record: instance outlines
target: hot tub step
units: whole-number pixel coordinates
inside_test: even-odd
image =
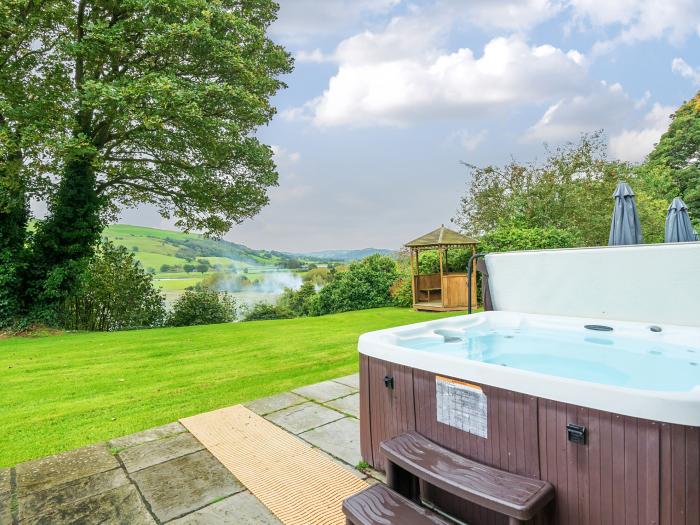
[[[375,485],[346,499],[343,503],[343,510],[350,525],[450,525],[450,523],[444,520],[430,510],[421,507],[383,485]]]
[[[381,443],[381,450],[387,460],[387,483],[393,488],[416,486],[411,481],[406,479],[406,473],[467,501],[510,517],[512,523],[529,520],[536,516],[554,497],[554,490],[551,483],[514,474],[473,461],[452,452],[436,444],[415,432],[408,432]],[[407,496],[414,497],[414,493]]]

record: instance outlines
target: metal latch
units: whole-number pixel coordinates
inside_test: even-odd
[[[384,378],[384,384],[386,388],[394,389],[394,378],[390,376],[386,375]]]
[[[583,426],[570,423],[566,426],[567,433],[567,437],[570,442],[578,444],[586,444],[586,428]]]

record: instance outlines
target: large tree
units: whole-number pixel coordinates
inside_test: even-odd
[[[38,226],[33,249],[33,283],[40,283],[31,293],[43,300],[58,300],[71,286],[80,261],[91,254],[105,220],[114,217],[120,207],[149,203],[156,206],[164,217],[175,217],[177,225],[185,229],[196,228],[211,234],[223,234],[234,224],[253,216],[268,202],[267,189],[278,182],[271,149],[255,137],[256,128],[269,122],[275,111],[269,100],[284,85],[279,76],[292,70],[290,54],[267,38],[267,29],[276,16],[277,4],[270,0],[78,0],[64,22],[70,33],[58,41],[58,47],[73,72],[64,110],[73,122],[70,137],[52,151],[54,165],[61,174],[49,205],[49,217]]]
[[[688,205],[690,215],[696,222],[700,222],[700,91],[694,98],[680,106],[672,116],[672,120],[668,130],[664,133],[655,147],[639,170],[642,177],[648,185],[650,190],[670,201],[673,197],[681,196]]]
[[[556,228],[569,231],[581,246],[607,245],[613,204],[612,194],[619,179],[629,180],[637,193],[637,200],[646,242],[659,242],[663,240],[664,202],[642,192],[629,165],[606,159],[607,145],[604,134],[584,134],[579,142],[567,144],[547,152],[546,160],[539,164],[524,164],[513,161],[504,166],[469,167],[471,172],[466,194],[462,197],[454,222],[471,235],[482,235],[501,227],[510,234],[519,229],[541,229]]]
[[[21,312],[20,290],[22,286],[20,275],[24,260],[29,212],[28,203],[30,195],[39,196],[45,189],[46,173],[44,161],[52,143],[56,143],[64,127],[61,122],[63,97],[67,83],[66,67],[59,57],[57,45],[65,30],[61,23],[70,9],[71,0],[4,0],[0,5],[0,326],[12,324]]]

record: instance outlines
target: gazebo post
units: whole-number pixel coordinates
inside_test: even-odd
[[[417,304],[417,276],[419,271],[418,268],[418,264],[417,249],[411,248],[410,252],[411,270],[411,277],[412,291],[413,305]],[[414,252],[416,255],[415,259],[416,265],[414,272]]]
[[[474,305],[478,304],[477,297],[477,289],[476,276],[477,272],[473,270],[471,277],[471,296],[472,294],[471,300]],[[476,247],[472,244],[471,251],[473,257],[476,253]]]
[[[443,271],[443,252],[442,248],[438,248],[439,258],[440,281],[440,288],[441,304],[444,308],[444,294]]]

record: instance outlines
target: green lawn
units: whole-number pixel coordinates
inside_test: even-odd
[[[356,372],[358,364],[356,346],[358,335],[367,331],[436,318],[445,315],[413,312],[407,309],[385,308],[311,318],[107,333],[76,333],[34,338],[12,338],[0,340],[0,427],[1,431],[0,466],[6,466],[167,423],[183,417],[277,393],[308,384]]]

